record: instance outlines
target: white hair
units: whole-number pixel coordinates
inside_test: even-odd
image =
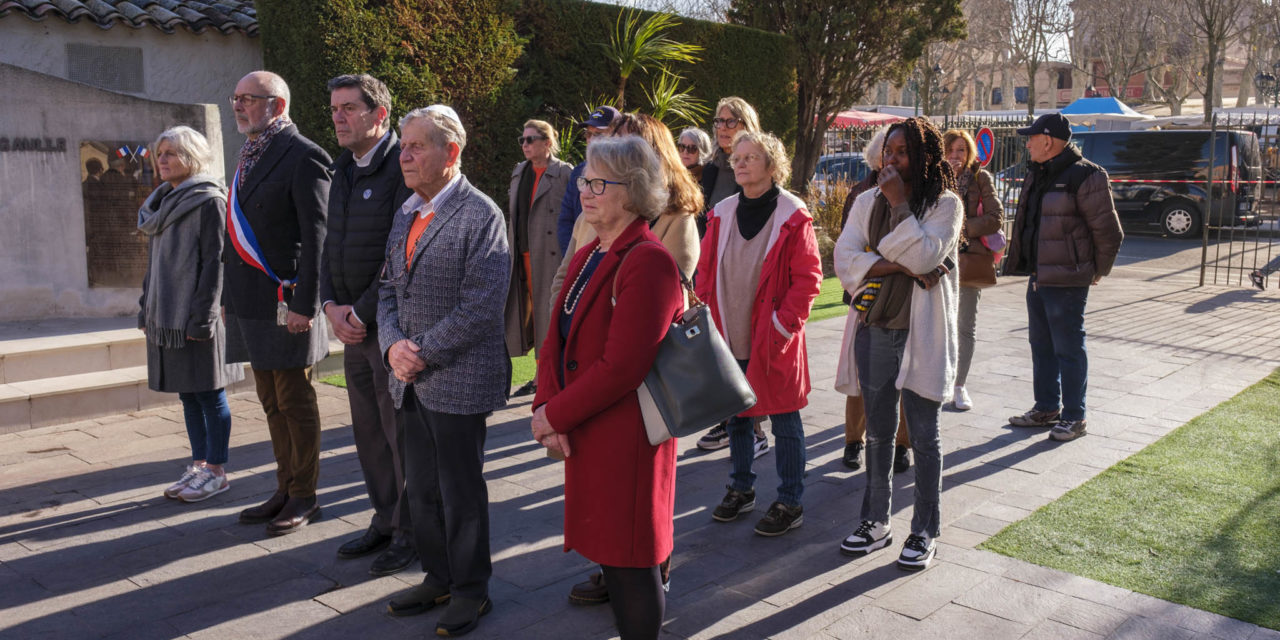
[[[698,127],[687,127],[681,131],[677,140],[682,140],[687,137],[692,139],[693,143],[698,149],[699,164],[704,165],[711,161],[715,151],[715,147],[707,133]]]
[[[176,126],[168,129],[160,134],[151,147],[153,163],[158,156],[160,143],[168,141],[184,166],[188,168],[192,176],[204,174],[209,175],[212,169],[212,155],[210,146],[204,135],[188,126]]]
[[[451,142],[457,144],[459,148],[459,158],[455,165],[456,171],[461,171],[461,152],[465,149],[467,141],[466,131],[457,114],[452,108],[445,105],[437,104],[431,106],[414,109],[401,118],[399,122],[402,131],[408,123],[418,120],[425,120],[433,125],[428,136],[431,142],[440,147],[445,147]]]
[[[604,174],[611,179],[625,183],[629,202],[627,210],[646,220],[654,220],[666,209],[669,196],[665,175],[658,157],[650,144],[638,136],[628,135],[619,137],[597,138],[588,146],[586,156],[587,165],[596,172]]]

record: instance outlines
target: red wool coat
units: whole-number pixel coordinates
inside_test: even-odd
[[[741,415],[749,417],[779,414],[799,410],[807,405],[807,396],[811,390],[804,330],[814,300],[819,293],[822,279],[821,263],[811,216],[800,199],[782,189],[773,216],[761,232],[771,234],[751,314],[751,345],[746,377],[757,397],[757,404]],[[721,309],[719,267],[730,233],[737,233],[736,212],[739,195],[723,199],[709,214],[706,233],[702,241],[695,291],[699,298],[707,304],[722,335],[725,325]]]
[[[556,312],[541,350],[533,408],[546,404],[546,417],[555,430],[568,435],[571,456],[565,461],[565,551],[574,550],[595,563],[619,567],[651,567],[665,560],[672,552],[676,462],[676,443],[673,438],[656,447],[649,445],[635,391],[651,367],[659,344],[682,305],[682,293],[675,261],[641,219],[625,230],[601,260],[580,298],[563,351],[558,316],[574,278],[567,277],[556,301]],[[570,263],[569,276],[577,275],[599,243],[596,239],[578,251]],[[611,302],[615,273],[618,281],[616,306]],[[620,274],[618,268],[626,252],[632,252]],[[656,243],[635,246],[646,239]],[[558,372],[564,372],[563,387]]]

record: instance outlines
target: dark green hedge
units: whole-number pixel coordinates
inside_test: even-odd
[[[446,102],[458,109],[470,136],[463,163],[468,177],[500,203],[504,203],[511,169],[522,157],[514,140],[526,118],[542,118],[562,128],[584,116],[586,105],[616,92],[616,73],[596,43],[607,43],[620,7],[572,0],[277,0],[259,3],[258,9],[266,68],[281,74],[289,83],[293,98],[291,116],[305,135],[337,153],[328,112],[327,79],[343,73],[368,72],[387,82],[395,101],[392,117],[433,102]],[[695,95],[712,105],[722,96],[739,95],[759,109],[764,128],[779,135],[790,146],[795,134],[795,46],[785,37],[736,26],[683,19],[672,36],[705,47],[700,64],[677,68]],[[646,105],[641,88],[648,80],[642,72],[630,80],[627,98],[629,109]]]

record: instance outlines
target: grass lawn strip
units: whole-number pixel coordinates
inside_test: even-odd
[[[1280,368],[1270,376],[997,534],[981,546],[999,553],[1280,631],[1280,553],[1276,552],[1280,510]]]

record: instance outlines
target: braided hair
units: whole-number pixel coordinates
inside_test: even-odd
[[[886,140],[898,130],[902,133],[907,147],[910,170],[909,183],[911,191],[909,205],[915,215],[920,216],[929,208],[935,205],[945,190],[954,189],[956,185],[956,175],[946,159],[942,132],[926,117],[917,117],[891,124],[885,135]]]

